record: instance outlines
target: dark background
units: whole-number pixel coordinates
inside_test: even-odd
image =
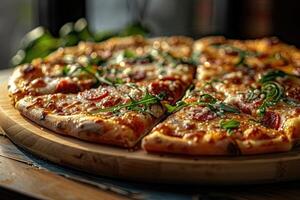
[[[283,41],[300,47],[300,1],[294,0],[185,0],[187,1],[180,0],[1,0],[0,9],[0,68],[5,68],[9,67],[9,61],[19,47],[21,39],[25,33],[36,27],[41,25],[47,27],[53,35],[58,35],[59,28],[67,22],[74,21],[82,17],[86,18],[90,26],[93,31],[107,30],[116,30],[134,21],[139,21],[151,29],[151,36],[169,35],[180,34],[197,38],[208,35],[224,35],[231,38],[245,39],[248,38],[256,38],[268,36],[277,36]]]

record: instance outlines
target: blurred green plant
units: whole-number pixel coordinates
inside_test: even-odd
[[[149,29],[144,26],[138,22],[130,24],[118,31],[103,31],[95,33],[92,33],[89,28],[87,21],[84,19],[80,19],[74,23],[70,22],[62,26],[59,32],[59,38],[53,37],[47,29],[43,27],[38,27],[34,29],[25,35],[21,42],[21,47],[13,57],[12,56],[11,63],[14,67],[15,66],[25,63],[29,63],[36,58],[44,58],[52,52],[61,47],[75,46],[81,41],[100,42],[116,36],[123,37],[133,35],[139,35],[146,36],[150,33]]]

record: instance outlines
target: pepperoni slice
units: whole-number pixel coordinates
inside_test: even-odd
[[[85,99],[93,101],[99,101],[103,99],[109,95],[109,92],[105,90],[106,91],[101,91],[101,92],[93,90],[87,90],[89,91],[85,91],[82,95]]]
[[[159,80],[168,81],[179,81],[181,80],[177,78],[172,76],[167,76],[163,77]]]
[[[169,101],[172,104],[176,102],[182,95],[183,91],[183,88],[179,82],[171,81],[157,81],[159,82],[154,82],[150,84],[149,88],[149,92],[154,95],[160,95],[158,94],[163,93],[166,95],[165,100]]]
[[[116,97],[110,96],[109,97],[105,99],[102,105],[105,107],[111,107],[116,105],[120,103],[122,99],[120,97]]]
[[[261,122],[265,127],[274,129],[278,130],[280,128],[281,122],[280,116],[279,114],[274,112],[269,111],[265,113]]]
[[[208,109],[209,108],[202,107],[198,107],[200,108],[196,108],[192,110],[190,115],[191,119],[196,120],[200,122],[202,122],[210,120],[215,118],[218,116],[213,112]]]
[[[56,92],[63,93],[74,93],[79,92],[80,89],[79,88],[77,84],[71,81],[63,79],[64,80],[62,80],[57,84],[56,88]]]

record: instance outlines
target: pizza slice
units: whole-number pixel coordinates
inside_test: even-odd
[[[75,47],[62,48],[48,56],[44,60],[38,59],[29,64],[18,66],[15,70],[9,81],[9,91],[14,103],[20,99],[27,95],[35,96],[47,94],[62,93],[75,93],[92,88],[96,88],[100,85],[111,85],[120,84],[128,82],[147,82],[162,78],[173,77],[181,79],[181,72],[184,71],[187,75],[182,81],[190,82],[193,77],[194,69],[187,66],[192,64],[189,60],[192,50],[192,40],[184,37],[156,38],[157,39],[147,40],[139,36],[122,38],[114,38],[102,43],[97,44],[89,43],[82,43]],[[172,52],[176,48],[176,53]]]
[[[65,78],[77,78],[76,84],[81,80],[90,80],[87,78],[78,78],[79,76],[94,75],[99,82],[104,83],[95,88],[87,88],[83,91],[78,90],[73,93],[69,90],[67,91],[57,91],[57,87],[54,93],[48,91],[44,94],[32,95],[26,95],[17,101],[15,105],[18,110],[25,116],[38,124],[61,134],[68,135],[92,142],[116,145],[131,148],[139,141],[141,137],[147,133],[167,114],[162,102],[166,102],[171,105],[178,101],[184,94],[186,90],[192,82],[195,74],[195,65],[189,60],[192,50],[192,44],[190,39],[181,37],[174,37],[170,38],[158,38],[147,41],[147,45],[136,48],[131,46],[124,49],[118,48],[100,69],[96,69],[101,66],[93,66],[93,68],[82,67],[77,71],[68,65],[64,68],[69,76]],[[172,53],[173,48],[177,48],[176,53]],[[99,73],[100,70],[104,73]]]
[[[40,125],[63,135],[67,135],[91,142],[110,144],[126,147],[133,147],[139,139],[153,127],[164,115],[164,109],[159,102],[164,98],[162,93],[159,95],[153,95],[148,92],[145,87],[138,87],[133,84],[124,84],[117,86],[105,86],[94,89],[87,90],[78,94],[61,94],[63,93],[45,95],[36,97],[28,96],[22,99],[16,103],[16,108],[25,116]]]
[[[205,59],[210,57],[210,62],[206,61],[198,67],[197,77],[202,89],[215,94],[222,94],[222,100],[225,102],[235,106],[242,112],[250,115],[265,126],[273,129],[280,130],[284,129],[289,137],[296,142],[299,140],[299,136],[298,131],[300,127],[299,124],[298,113],[300,100],[299,96],[300,80],[298,76],[299,57],[300,51],[292,46],[287,45],[274,38],[269,38],[257,40],[248,40],[244,41],[232,40],[227,40],[222,37],[212,37],[199,40],[197,45],[202,47],[203,53],[202,55]],[[235,64],[240,60],[244,61],[237,65]]]
[[[235,107],[220,100],[209,94],[200,92],[196,90],[189,95],[181,102],[177,103],[177,106],[167,106],[170,112],[175,112],[164,121],[156,126],[142,141],[142,146],[147,152],[166,153],[172,153],[190,155],[245,155],[266,153],[288,151],[292,148],[292,143],[283,130],[270,129],[258,122],[251,116],[243,113]]]
[[[221,37],[207,37],[196,41],[195,40],[194,49],[197,54],[201,54],[202,55],[197,57],[200,64],[198,76],[199,79],[203,80],[212,76],[218,76],[233,71],[238,70],[253,76],[258,72],[263,72],[269,69],[275,69],[283,71],[286,73],[296,75],[300,75],[299,71],[300,52],[296,47],[282,43],[276,38],[267,38],[252,40],[232,40]]]

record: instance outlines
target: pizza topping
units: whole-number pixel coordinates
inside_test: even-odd
[[[240,122],[236,120],[232,119],[230,120],[221,120],[220,123],[220,127],[221,129],[225,129],[226,130],[228,134],[232,134],[234,129],[235,129],[239,128],[240,124]]]
[[[178,101],[174,106],[167,103],[164,103],[165,108],[166,108],[168,113],[173,113],[178,111],[182,108],[187,106],[189,104],[183,101]]]
[[[82,93],[82,94],[85,99],[95,101],[99,101],[108,96],[109,94],[110,93],[106,90],[102,91],[104,92],[101,91],[100,93],[97,91],[91,90],[89,90]]]
[[[245,100],[245,101],[249,103],[250,102],[252,102],[256,100],[261,98],[262,94],[261,96],[261,91],[259,89],[255,89],[251,88],[246,95]]]
[[[95,114],[103,112],[111,112],[115,113],[120,111],[122,109],[132,110],[153,115],[151,108],[152,105],[159,104],[162,99],[163,101],[163,99],[165,95],[162,93],[158,95],[155,96],[150,94],[147,90],[145,94],[140,100],[134,98],[130,96],[130,102],[123,104],[118,104],[112,107],[101,109],[100,109],[91,113]]]
[[[60,80],[56,87],[56,92],[61,93],[75,93],[80,91],[80,90],[77,84],[74,82],[70,80],[65,79],[61,79],[63,80]]]
[[[209,108],[205,107],[196,107],[191,110],[190,111],[191,114],[189,116],[192,118],[190,119],[196,120],[202,122],[206,121],[211,120],[217,117],[217,114],[211,111]]]
[[[230,105],[226,104],[222,102],[217,102],[213,104],[208,103],[202,104],[206,106],[210,109],[210,110],[214,112],[219,116],[223,116],[226,112],[233,113],[237,113],[237,114],[241,112],[236,108]]]
[[[287,74],[285,72],[278,70],[273,70],[269,72],[260,78],[259,82],[261,83],[265,83],[269,81],[274,81],[277,79],[275,78],[281,77],[285,77]]]
[[[236,61],[235,66],[248,66],[248,64],[246,62],[246,58],[251,56],[254,57],[260,55],[257,52],[245,50],[241,49],[231,45],[225,44],[215,44],[211,46],[222,50],[225,51],[226,54],[231,55],[237,55],[239,58],[237,62]]]
[[[281,85],[276,82],[272,81],[268,81],[270,82],[265,82],[262,86],[261,91],[265,96],[264,100],[262,104],[258,109],[258,114],[262,115],[265,114],[267,107],[269,107],[273,106],[281,100],[283,96],[283,89]]]
[[[24,74],[30,73],[34,71],[35,71],[36,68],[32,65],[28,64],[26,66],[25,64],[22,68]]]
[[[117,105],[122,102],[122,98],[121,97],[109,96],[107,97],[103,100],[103,101],[101,105],[106,108],[109,108],[113,106]]]
[[[104,76],[107,72],[102,69],[100,69],[91,65],[86,66],[78,65],[68,65],[63,68],[63,74],[67,76],[72,76],[78,72],[82,74],[83,73],[85,73],[92,76],[96,81],[95,87],[96,86],[97,86],[101,83],[103,84],[110,85],[114,86],[118,84],[122,84],[124,83],[122,79],[116,78],[115,79],[109,78],[104,77]]]
[[[137,53],[132,50],[126,49],[125,50],[121,52],[113,59],[108,62],[111,64],[119,64],[123,63],[132,64],[145,64],[154,62],[155,59],[151,53],[150,54],[142,55],[137,55]]]
[[[225,113],[235,113],[237,114],[241,112],[236,108],[224,102],[219,101],[209,94],[203,94],[199,97],[198,101],[193,102],[183,101],[179,101],[173,106],[168,104],[164,104],[166,108],[169,113],[175,112],[179,110],[184,107],[191,105],[191,106],[195,105],[199,105],[207,108],[218,116],[224,116]]]
[[[149,92],[154,95],[158,95],[162,93],[164,93],[164,100],[166,100],[170,103],[173,104],[182,96],[183,88],[182,84],[179,83],[181,82],[177,80],[173,81],[165,81],[159,80],[161,81],[156,81],[151,83],[149,86]]]
[[[31,83],[31,86],[35,88],[37,88],[46,87],[47,85],[47,84],[44,80],[43,78],[36,78],[38,79],[34,79]]]
[[[129,73],[130,80],[131,79],[134,81],[140,81],[146,78],[146,71],[142,70],[138,70],[138,71],[133,72],[135,73]]]
[[[278,130],[280,127],[281,123],[281,119],[279,114],[274,112],[269,111],[265,113],[261,121],[261,124],[268,128],[270,128]]]

